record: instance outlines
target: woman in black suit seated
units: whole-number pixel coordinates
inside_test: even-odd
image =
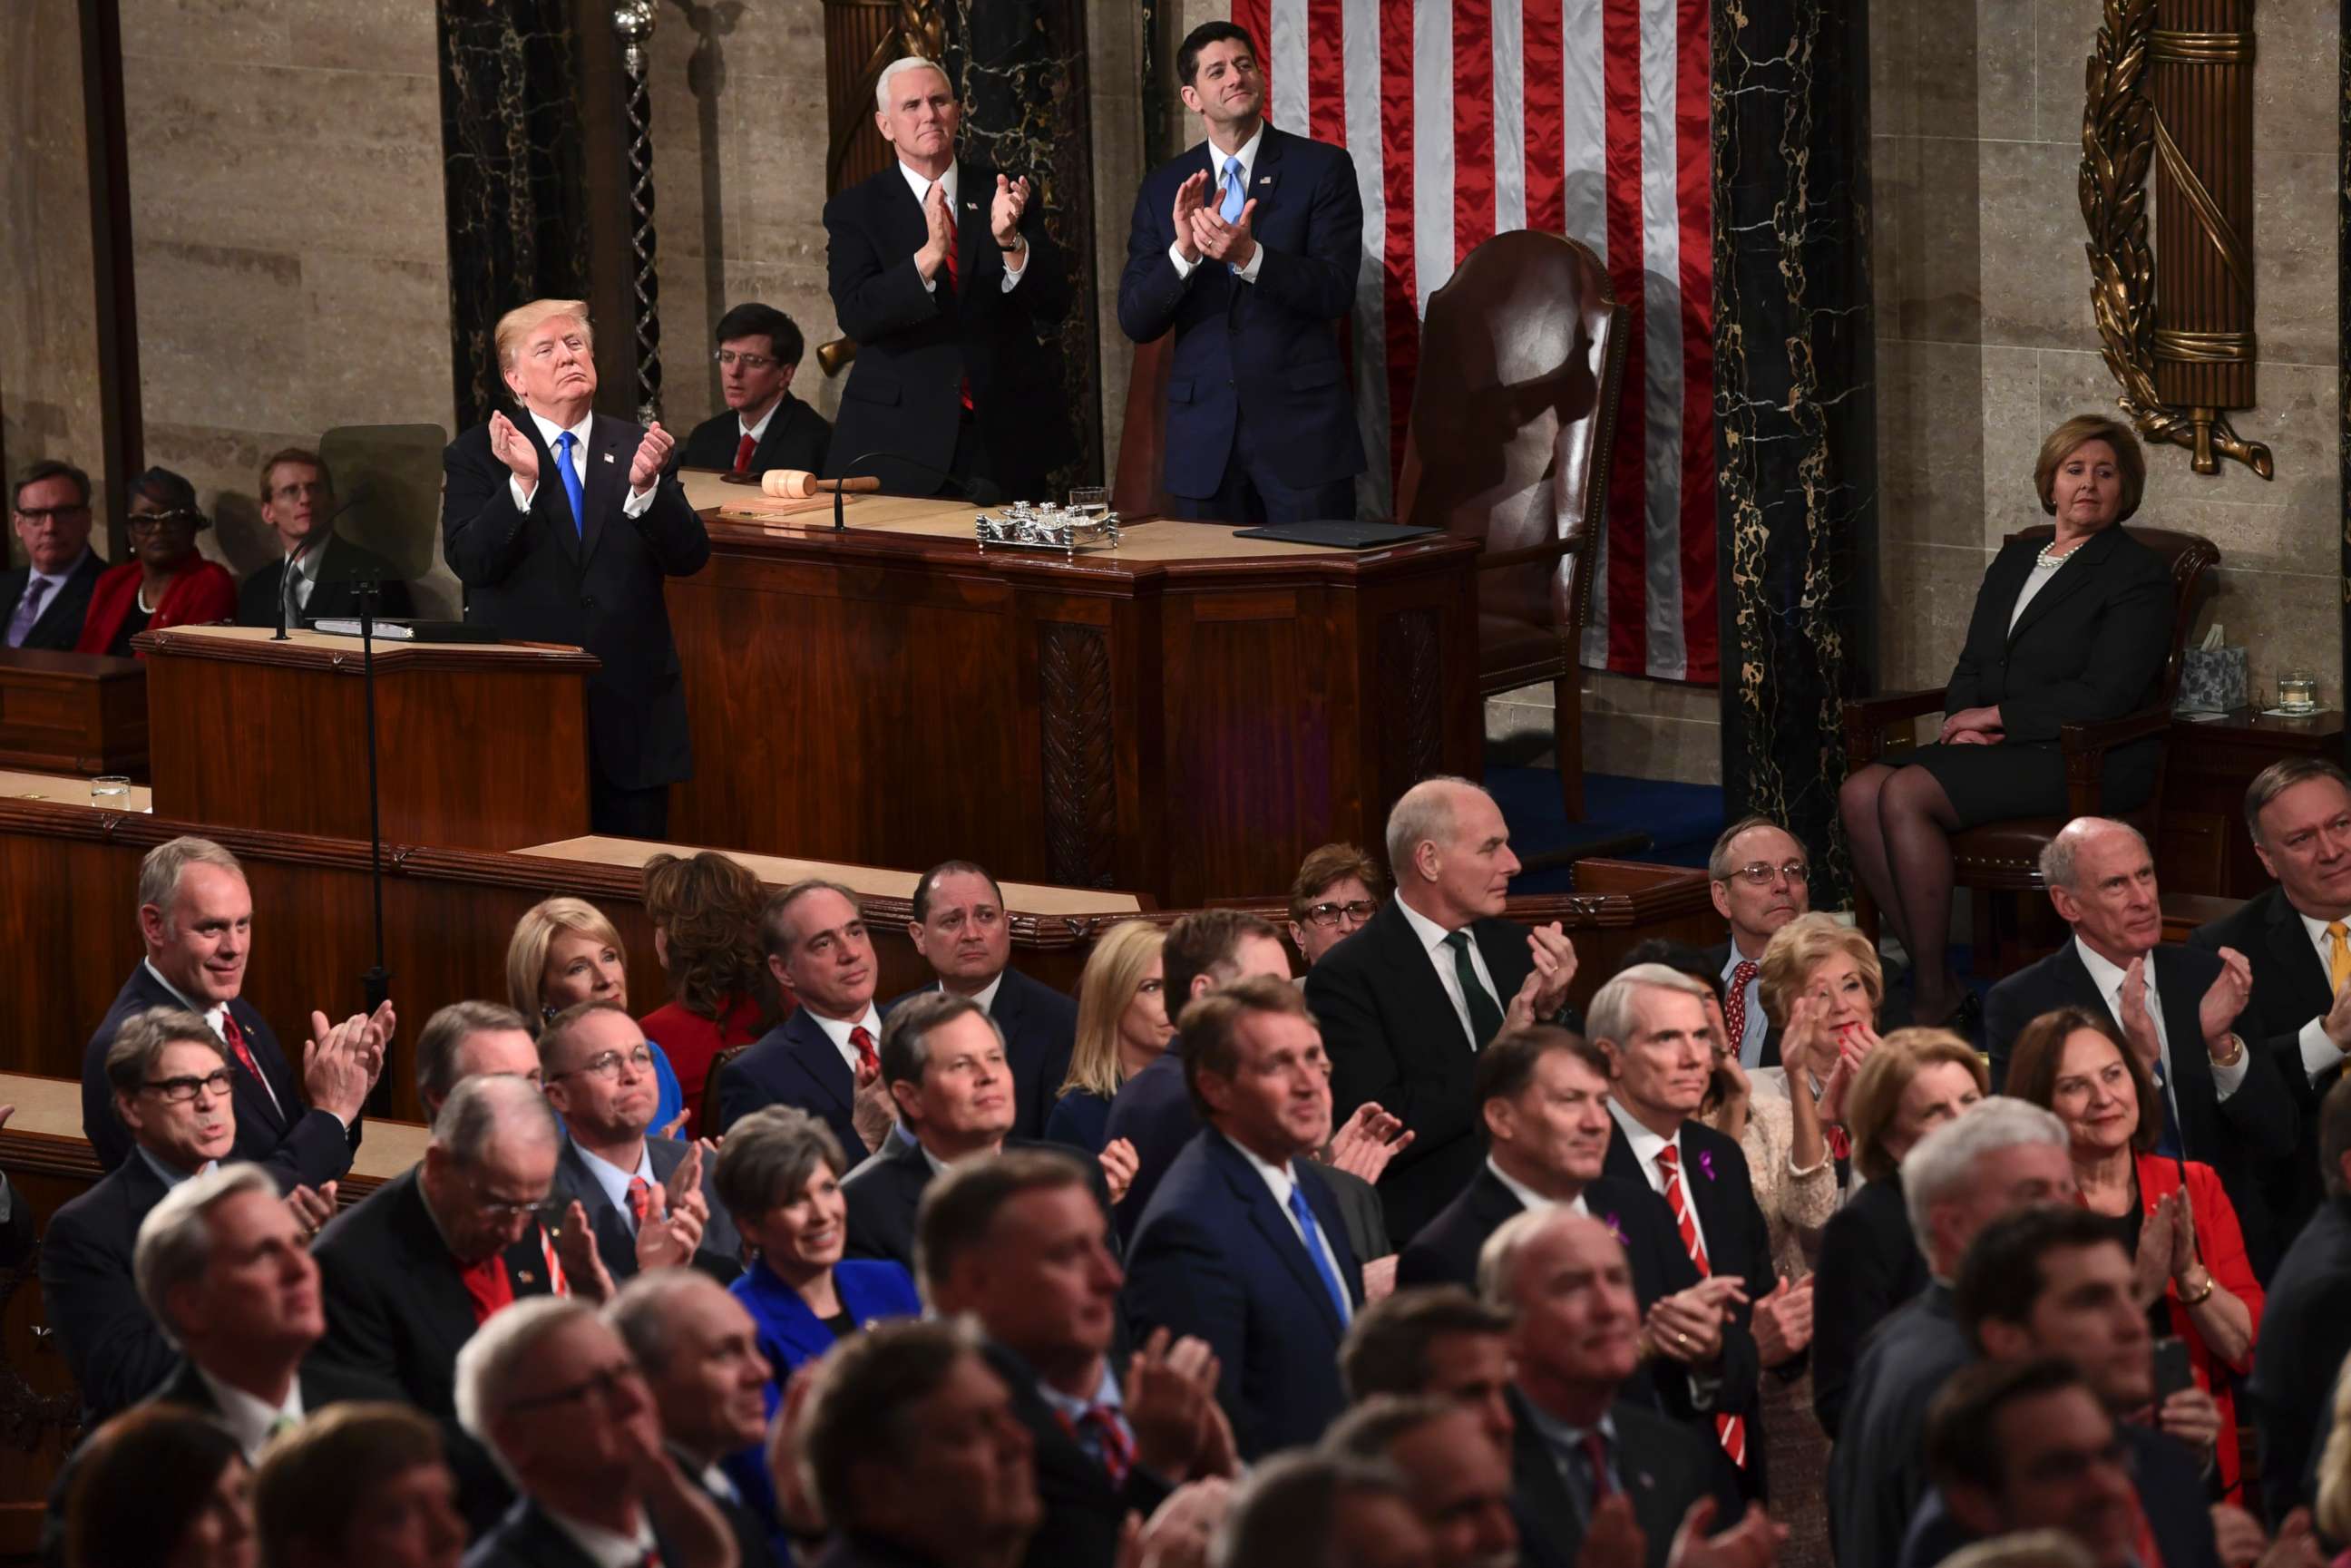
[[[2065,768],[2057,741],[2061,724],[2117,719],[2156,700],[2170,638],[2174,608],[2168,562],[2120,528],[2140,504],[2145,457],[2127,425],[2099,415],[2075,415],[2045,439],[2033,475],[2043,507],[2055,518],[2054,537],[2044,547],[2021,541],[2005,546],[1987,570],[1947,693],[1946,714],[1936,743],[1855,771],[1844,783],[1839,803],[1855,868],[1912,959],[1914,1022],[1931,1025],[1949,1019],[1963,998],[1946,950],[1954,870],[1949,834],[1990,821],[2068,815]],[[2108,753],[2103,784],[2105,811],[2116,814],[2142,804],[2154,789],[2160,740],[2151,737]]]

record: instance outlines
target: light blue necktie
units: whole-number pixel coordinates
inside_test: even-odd
[[[584,496],[581,479],[571,460],[571,453],[578,444],[577,437],[567,430],[558,437],[559,472],[564,490],[569,503],[575,525],[575,532],[584,537]]]
[[[1351,1322],[1351,1301],[1325,1248],[1312,1212],[1301,1188],[1293,1185],[1289,1200],[1289,1208],[1299,1223],[1305,1247],[1332,1301],[1342,1326]]]
[[[1245,205],[1246,193],[1242,179],[1242,165],[1238,156],[1228,156],[1224,165],[1225,190],[1219,207],[1219,216],[1228,224],[1238,222]]]

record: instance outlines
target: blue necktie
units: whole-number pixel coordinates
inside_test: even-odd
[[[1289,1200],[1289,1208],[1299,1223],[1305,1247],[1343,1325],[1351,1322],[1351,1301],[1326,1249],[1311,1207],[1300,1187],[1293,1185]]]
[[[1242,165],[1238,156],[1229,156],[1224,165],[1225,187],[1219,209],[1219,216],[1228,224],[1238,222],[1245,204],[1246,193],[1242,180]]]
[[[584,537],[584,497],[581,480],[571,460],[571,453],[578,444],[577,437],[567,430],[559,435],[558,441],[559,454],[558,460],[562,485],[569,504],[575,525],[575,532]]]

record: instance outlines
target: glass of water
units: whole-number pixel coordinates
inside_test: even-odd
[[[90,796],[92,807],[127,810],[131,781],[127,776],[98,776],[90,781]]]
[[[1093,508],[1107,508],[1109,493],[1106,487],[1099,486],[1073,487],[1069,493],[1068,510],[1081,513]]]
[[[2308,669],[2294,668],[2280,673],[2277,683],[2278,706],[2282,712],[2299,715],[2316,711],[2316,675]]]

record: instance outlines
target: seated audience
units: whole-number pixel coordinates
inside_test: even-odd
[[[989,1364],[973,1329],[951,1321],[889,1324],[841,1344],[820,1362],[799,1416],[795,1437],[818,1509],[834,1534],[831,1546],[815,1560],[825,1568],[883,1568],[915,1563],[933,1568],[998,1568],[1019,1560],[1042,1519],[1032,1459],[1032,1438],[1015,1413],[1011,1390]]]
[[[1512,1482],[1510,1450],[1488,1436],[1475,1410],[1444,1397],[1381,1395],[1356,1405],[1330,1429],[1320,1447],[1324,1453],[1388,1465],[1403,1477],[1416,1511],[1431,1538],[1437,1568],[1488,1568],[1519,1562],[1519,1533],[1512,1511]]]
[[[872,999],[879,972],[871,936],[852,892],[836,883],[809,878],[771,896],[761,914],[762,942],[768,967],[777,984],[798,1001],[791,1015],[718,1071],[717,1131],[723,1134],[738,1119],[766,1105],[781,1103],[803,1110],[825,1122],[841,1145],[861,1161],[887,1137],[893,1118],[890,1095],[881,1078],[878,1042],[883,1023]]]
[[[2143,1568],[2142,1526],[2129,1448],[2121,1441],[2121,1429],[2074,1364],[2059,1356],[2039,1356],[2022,1360],[1986,1362],[1958,1373],[1933,1403],[1927,1425],[1927,1464],[1956,1533],[1984,1542],[2026,1531],[2053,1531],[2097,1568]],[[1923,1556],[1905,1559],[1924,1568]],[[1941,1560],[1957,1564],[1959,1552]]]
[[[2136,1298],[2155,1317],[2155,1334],[2185,1340],[2196,1385],[2211,1395],[2219,1412],[2219,1479],[2224,1493],[2240,1484],[2233,1385],[2251,1372],[2263,1302],[2230,1199],[2209,1165],[2162,1158],[2152,1152],[2158,1113],[2144,1054],[2123,1046],[2103,1013],[2068,1008],[2035,1018],[2018,1037],[2010,1061],[2008,1092],[2054,1112],[2067,1126],[2077,1189],[2083,1207],[2106,1221],[2105,1231],[2134,1262]]]
[[[622,1007],[591,1000],[567,1008],[547,1025],[538,1040],[544,1072],[544,1092],[566,1129],[554,1182],[557,1196],[581,1204],[607,1272],[617,1282],[644,1269],[690,1264],[705,1269],[724,1283],[739,1272],[740,1237],[712,1193],[704,1145],[649,1134],[657,1092],[649,1043]]]
[[[1436,1542],[1423,1523],[1404,1478],[1392,1466],[1317,1453],[1288,1453],[1255,1469],[1233,1494],[1210,1559],[1213,1568],[1437,1568]]]
[[[849,1168],[839,1142],[823,1121],[793,1107],[775,1104],[752,1113],[733,1125],[721,1146],[716,1168],[716,1190],[751,1254],[744,1273],[729,1287],[758,1324],[758,1347],[778,1381],[844,1339],[885,1318],[919,1316],[922,1306],[905,1266],[889,1260],[845,1258],[847,1207],[840,1183]],[[768,1408],[776,1405],[776,1390],[770,1387]]]
[[[1303,966],[1309,968],[1332,947],[1369,922],[1381,905],[1386,881],[1374,860],[1351,842],[1320,846],[1304,858],[1290,890],[1289,936],[1300,953]]]
[[[654,928],[654,955],[670,979],[672,999],[638,1020],[647,1038],[661,1040],[680,1082],[687,1114],[686,1135],[711,1135],[717,1130],[703,1122],[705,1098],[720,1052],[756,1041],[779,1018],[758,932],[764,895],[758,879],[733,856],[706,851],[689,857],[656,853],[643,867],[645,914]]]
[[[789,390],[804,351],[803,333],[786,313],[760,302],[746,302],[730,308],[717,322],[716,356],[726,410],[696,425],[685,438],[677,458],[681,466],[756,476],[778,467],[823,474],[831,429],[820,414]]]
[[[77,646],[93,591],[105,565],[88,545],[92,525],[90,482],[86,473],[68,462],[50,460],[34,464],[16,479],[12,497],[12,526],[26,554],[26,566],[0,572],[0,639],[8,647],[65,652]]]
[[[1157,1333],[1130,1358],[1114,1358],[1122,1271],[1113,1247],[1109,1221],[1084,1164],[1062,1151],[1036,1148],[957,1165],[939,1177],[923,1201],[918,1248],[925,1298],[935,1313],[977,1323],[992,1365],[1011,1392],[1013,1416],[1029,1432],[1043,1518],[1024,1558],[1030,1568],[1109,1568],[1117,1561],[1122,1526],[1130,1511],[1148,1518],[1177,1484],[1205,1475],[1229,1475],[1235,1467],[1232,1435],[1217,1408],[1210,1348],[1200,1340]]]
[[[759,1461],[768,1424],[767,1392],[773,1386],[771,1367],[758,1347],[758,1326],[737,1300],[714,1280],[695,1270],[672,1268],[643,1272],[622,1288],[604,1310],[605,1320],[622,1338],[652,1394],[665,1445],[683,1472],[718,1509],[736,1542],[739,1568],[759,1568],[778,1563],[773,1500]]]
[[[659,1416],[643,1375],[620,1337],[590,1307],[572,1300],[541,1297],[500,1313],[467,1342],[455,1363],[456,1411],[465,1430],[493,1453],[520,1495],[511,1510],[466,1555],[470,1568],[596,1568],[611,1563],[735,1564],[735,1536],[718,1509],[663,1447]]]
[[[1728,827],[1715,842],[1708,858],[1709,892],[1714,907],[1729,926],[1727,939],[1705,956],[1722,994],[1727,1039],[1743,1068],[1750,1070],[1781,1065],[1781,1046],[1761,995],[1762,961],[1767,945],[1780,930],[1809,911],[1809,858],[1801,842],[1768,817],[1750,816]]]
[[[1507,1450],[1512,1439],[1516,1421],[1510,1404],[1511,1315],[1456,1284],[1400,1288],[1387,1299],[1367,1305],[1353,1324],[1340,1352],[1340,1371],[1348,1401],[1356,1405],[1379,1396],[1443,1397],[1476,1413],[1484,1434]]]
[[[1936,1391],[1972,1355],[1956,1318],[1951,1285],[1970,1245],[1987,1224],[2004,1214],[2036,1205],[2072,1205],[2077,1201],[2065,1125],[2048,1111],[2004,1097],[1993,1097],[1926,1134],[1902,1161],[1901,1175],[1911,1228],[1928,1262],[1930,1282],[1920,1294],[1888,1315],[1863,1348],[1831,1463],[1827,1493],[1832,1539],[1838,1563],[1893,1563],[1898,1558],[1909,1521],[1927,1485],[1921,1455],[1925,1412]]]
[[[2126,1040],[2135,1038],[2134,1019],[2143,1013],[2157,1051],[2149,1065],[2162,1114],[2154,1148],[2167,1157],[2198,1159],[2217,1172],[2237,1212],[2257,1274],[2265,1276],[2277,1257],[2277,1241],[2259,1185],[2260,1171],[2281,1152],[2295,1146],[2298,1115],[2282,1073],[2268,1051],[2251,1050],[2232,1028],[2250,994],[2251,970],[2241,954],[2161,945],[2162,920],[2152,853],[2137,830],[2119,821],[2093,818],[2072,821],[2045,846],[2040,868],[2053,907],[2074,933],[2072,942],[1995,985],[1986,1003],[1986,1037],[1992,1084],[2001,1088],[2015,1039],[2029,1021],[2060,1007],[2102,1011]],[[2140,994],[2131,995],[2127,982],[2135,972],[2142,976]]]
[[[1927,1134],[1983,1100],[1990,1088],[1980,1055],[1965,1041],[1943,1030],[1905,1029],[1890,1032],[1865,1059],[1845,1095],[1845,1120],[1854,1166],[1864,1183],[1829,1219],[1822,1237],[1814,1279],[1814,1336],[1810,1358],[1815,1413],[1833,1441],[1839,1434],[1856,1360],[1866,1337],[1886,1315],[1927,1288],[1929,1274],[1907,1213],[1899,1164]]]
[[[507,948],[506,965],[510,1003],[538,1034],[561,1010],[585,1001],[607,1002],[626,1009],[628,1003],[627,956],[616,928],[603,914],[584,900],[555,896],[535,905],[517,921]],[[657,1042],[648,1040],[659,1084],[658,1102],[652,1125],[667,1135],[684,1113],[683,1090],[666,1054]]]
[[[1646,1548],[1639,1561],[1664,1568],[1682,1522],[1710,1499],[1712,1519],[1725,1522],[1741,1515],[1739,1486],[1717,1441],[1621,1396],[1638,1365],[1642,1325],[1623,1248],[1598,1219],[1556,1210],[1517,1217],[1490,1237],[1480,1260],[1480,1291],[1490,1305],[1511,1312],[1515,1432],[1510,1467],[1529,1568],[1565,1568],[1581,1561],[1596,1509],[1612,1498],[1628,1497]],[[1742,1539],[1774,1540],[1776,1530],[1755,1505],[1735,1528]]]
[[[371,1018],[329,1028],[325,1014],[312,1014],[314,1052],[306,1051],[298,1077],[266,1021],[241,995],[252,949],[253,904],[242,867],[227,851],[208,840],[181,836],[154,848],[141,861],[138,887],[140,930],[145,952],[85,1048],[82,1067],[83,1128],[102,1169],[112,1170],[129,1155],[132,1140],[115,1113],[116,1094],[105,1065],[117,1030],[131,1015],[153,1008],[183,1008],[203,1018],[231,1066],[237,1132],[232,1157],[267,1165],[283,1185],[321,1186],[344,1175],[361,1137],[360,1109],[376,1079],[396,1020],[389,1001]]]
[[[435,1424],[404,1406],[376,1401],[340,1405],[271,1443],[253,1481],[253,1502],[263,1559],[269,1568],[456,1568],[467,1543],[465,1521],[455,1508],[456,1482],[444,1458],[441,1433]]]
[[[2015,537],[1988,568],[1945,696],[1947,712],[1936,742],[1854,771],[1841,789],[1839,807],[1855,871],[1912,961],[1913,1023],[1940,1026],[1959,1012],[1965,991],[1949,960],[1953,870],[1949,834],[1989,821],[2067,813],[2066,762],[2057,745],[2061,725],[2119,719],[2158,698],[2175,612],[2169,564],[2117,526],[2137,511],[2145,482],[2145,458],[2128,425],[2105,415],[2078,415],[2061,423],[2043,442],[2033,474],[2043,507],[2056,519],[2053,538]],[[2148,799],[2159,773],[2162,740],[2152,737],[2107,753],[2101,784],[2105,810],[2130,810]]]
[[[280,557],[253,572],[237,590],[236,620],[243,626],[298,628],[325,618],[358,618],[361,611],[361,583],[379,584],[373,612],[379,618],[407,618],[414,612],[409,586],[392,562],[335,532],[336,494],[330,471],[317,451],[287,446],[264,460],[259,477],[260,513],[280,549]]]
[[[135,655],[131,641],[141,632],[230,621],[235,610],[236,588],[230,572],[200,554],[196,537],[212,524],[199,507],[193,486],[181,475],[152,466],[131,482],[126,528],[131,557],[106,570],[92,586],[89,608],[75,651],[121,657]]]
[[[2344,1075],[2327,1092],[2318,1112],[2318,1147],[2325,1199],[2291,1246],[2268,1283],[2249,1397],[2261,1435],[2261,1492],[2265,1515],[2273,1520],[2313,1500],[2309,1471],[2323,1441],[2329,1385],[2326,1370],[2342,1366],[2351,1350],[2351,1075]]]
[[[1577,966],[1574,949],[1556,922],[1535,932],[1501,917],[1510,880],[1520,870],[1501,813],[1486,791],[1462,779],[1437,778],[1413,786],[1389,814],[1386,847],[1397,893],[1353,937],[1327,953],[1307,975],[1307,998],[1330,1040],[1335,1110],[1343,1119],[1364,1103],[1377,1103],[1414,1134],[1386,1167],[1379,1184],[1391,1235],[1410,1238],[1473,1179],[1481,1155],[1468,1092],[1476,1055],[1507,1027],[1557,1020]]]
[[[157,1404],[125,1413],[99,1428],[81,1449],[68,1505],[65,1561],[68,1568],[253,1568],[256,1547],[250,1494],[252,1474],[235,1437],[211,1418],[174,1407]]]
[[[535,1086],[543,1081],[538,1045],[522,1015],[501,1004],[475,1000],[450,1003],[434,1012],[418,1036],[416,1067],[419,1096],[428,1119],[435,1117],[457,1082],[485,1074],[510,1074],[528,1079]]]
[[[1363,1302],[1361,1272],[1329,1188],[1309,1155],[1331,1135],[1331,1086],[1319,1031],[1295,988],[1261,977],[1230,984],[1187,1007],[1181,1023],[1186,1078],[1206,1125],[1173,1164],[1134,1234],[1124,1305],[1138,1341],[1160,1328],[1206,1340],[1221,1365],[1219,1397],[1247,1459],[1315,1439],[1343,1406],[1334,1360],[1348,1324]]]
[[[1044,1138],[1099,1156],[1109,1142],[1107,1127],[1113,1102],[1122,1085],[1159,1059],[1175,1034],[1166,1004],[1162,957],[1165,932],[1145,920],[1115,923],[1093,944],[1077,988],[1077,1015],[1070,1068],[1045,1128]]]
[[[907,932],[913,945],[938,979],[925,991],[944,990],[972,999],[998,1026],[1014,1081],[1013,1134],[1029,1140],[1041,1137],[1056,1096],[1069,1075],[1078,1010],[1072,998],[1010,968],[1010,923],[999,885],[985,869],[968,861],[950,861],[931,868],[915,886]],[[884,1010],[893,1010],[919,992],[893,1000]]]

